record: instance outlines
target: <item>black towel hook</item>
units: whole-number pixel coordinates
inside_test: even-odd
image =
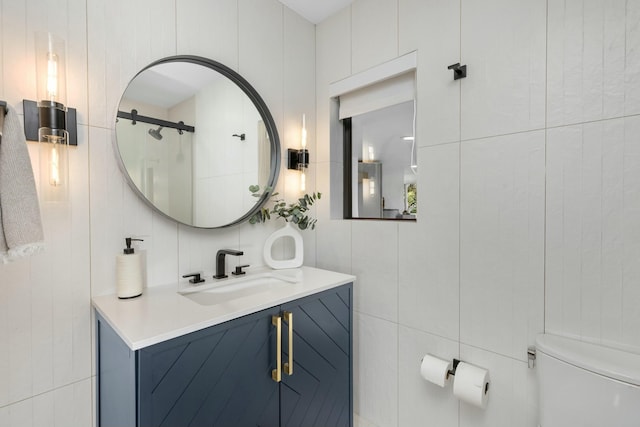
[[[467,77],[467,66],[465,65],[460,65],[460,63],[456,63],[449,66],[446,68],[453,70],[454,72],[454,80],[456,80]]]

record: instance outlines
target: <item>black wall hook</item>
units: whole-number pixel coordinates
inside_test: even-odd
[[[456,80],[467,77],[467,66],[465,65],[460,65],[460,63],[456,63],[447,67],[449,69],[453,70],[454,72],[454,80]]]
[[[233,134],[232,137],[236,137],[240,138],[241,141],[245,141],[246,137],[246,134],[244,133],[240,134]]]

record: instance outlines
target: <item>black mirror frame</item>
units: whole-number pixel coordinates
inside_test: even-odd
[[[262,118],[268,135],[271,149],[270,162],[270,171],[267,186],[270,190],[264,192],[257,202],[250,210],[234,221],[220,226],[206,227],[185,223],[172,217],[155,206],[138,188],[130,176],[124,164],[117,142],[117,137],[114,132],[113,143],[120,168],[133,191],[151,208],[166,218],[187,226],[200,229],[218,229],[233,226],[244,222],[260,210],[269,199],[274,191],[279,175],[281,159],[281,150],[279,136],[275,122],[264,100],[248,81],[235,71],[221,63],[207,58],[190,55],[177,55],[160,59],[151,63],[138,72],[131,80],[132,81],[140,74],[153,66],[173,62],[186,62],[207,67],[223,75],[236,84],[248,97],[252,102]],[[116,106],[116,117],[118,108]]]

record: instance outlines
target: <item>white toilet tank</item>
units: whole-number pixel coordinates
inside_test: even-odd
[[[640,427],[640,355],[600,346],[571,339],[542,333],[536,340],[536,366],[539,390],[540,427]]]

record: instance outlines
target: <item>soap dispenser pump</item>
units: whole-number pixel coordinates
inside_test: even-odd
[[[131,247],[132,241],[144,241],[141,239],[136,239],[129,237],[125,238],[126,247],[121,255],[116,256],[117,281],[116,285],[118,298],[123,299],[133,298],[141,295],[143,288],[142,259],[140,254],[136,254],[134,248]]]

